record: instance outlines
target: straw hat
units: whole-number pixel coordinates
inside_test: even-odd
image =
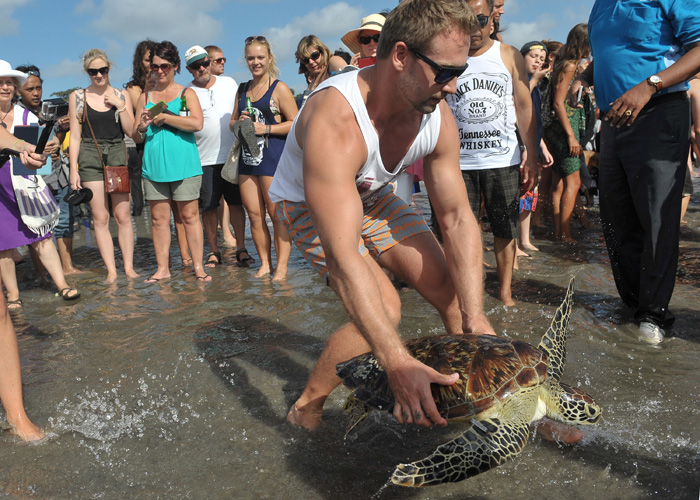
[[[19,80],[20,87],[24,86],[26,82],[28,77],[25,73],[19,71],[13,70],[11,66],[8,62],[4,60],[0,60],[0,77],[13,77]]]
[[[359,33],[363,30],[372,30],[381,32],[383,26],[385,22],[385,16],[378,14],[370,14],[370,15],[362,19],[361,26],[360,28],[350,31],[341,38],[342,42],[350,49],[353,54],[360,52]]]

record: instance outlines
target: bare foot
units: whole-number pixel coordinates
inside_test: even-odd
[[[211,275],[203,274],[204,275],[196,276],[195,276],[198,281],[203,282],[209,282],[213,279]]]
[[[117,279],[117,275],[115,272],[114,274],[110,273],[106,276],[108,277],[101,283],[106,284],[110,284],[114,283]]]
[[[265,266],[261,266],[257,273],[256,273],[255,277],[260,278],[270,274],[271,271],[269,267]]]
[[[286,280],[287,271],[286,267],[285,269],[280,269],[279,266],[276,270],[272,279],[272,281],[282,281]]]
[[[82,274],[85,272],[74,267],[72,267],[67,269],[65,268],[64,267],[63,272],[65,276],[77,274]]]
[[[506,294],[505,293],[501,293],[499,297],[499,299],[503,302],[505,306],[511,307],[516,305],[516,303],[512,298],[511,294],[510,293]]]
[[[538,422],[534,427],[535,430],[540,437],[548,441],[572,445],[576,443],[582,439],[584,435],[582,431],[577,428],[545,418]]]
[[[568,245],[577,245],[578,243],[574,238],[570,236],[566,236],[562,235],[559,239],[560,242],[565,244]]]
[[[296,403],[290,408],[287,417],[287,421],[293,425],[302,427],[308,430],[316,430],[322,423],[322,409],[309,408],[313,404],[307,404],[305,407],[299,408]]]
[[[129,271],[125,271],[126,276],[129,278],[137,278],[141,275],[133,270],[131,270]]]
[[[519,245],[520,248],[527,251],[538,251],[540,250],[529,242],[528,243],[524,243]]]
[[[516,246],[516,257],[529,257],[529,255],[522,250],[520,246]]]
[[[235,239],[228,239],[224,238],[224,240],[221,246],[228,248],[234,248],[236,247],[236,243]]]
[[[182,264],[184,269],[185,268],[192,267],[193,263],[193,260],[191,259],[182,259]]]
[[[36,442],[46,437],[46,433],[27,419],[23,419],[19,424],[10,424],[10,432],[26,442]]]

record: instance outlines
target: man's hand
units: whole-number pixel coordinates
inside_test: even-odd
[[[625,124],[630,127],[640,112],[649,101],[655,92],[654,87],[643,81],[625,93],[612,103],[610,111],[605,116],[605,121],[610,121],[612,125],[618,128]]]
[[[393,414],[399,423],[411,423],[426,427],[434,425],[446,426],[447,422],[438,412],[430,387],[431,382],[443,385],[453,385],[459,378],[459,374],[444,375],[425,365],[407,354],[406,354],[391,367],[387,369],[390,384],[395,397],[395,404]]]

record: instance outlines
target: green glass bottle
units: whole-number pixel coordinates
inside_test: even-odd
[[[252,120],[255,121],[255,115],[253,109],[252,102],[250,97],[246,97],[246,106],[245,110],[249,115]]]
[[[190,112],[187,106],[186,99],[185,95],[183,94],[181,98],[181,106],[179,112],[179,116],[190,116]]]

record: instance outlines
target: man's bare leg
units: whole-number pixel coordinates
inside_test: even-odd
[[[500,285],[499,298],[506,306],[514,306],[515,302],[512,298],[512,293],[511,289],[513,273],[513,268],[515,259],[516,239],[506,239],[494,236],[494,248]]]
[[[572,445],[583,439],[584,433],[579,429],[563,423],[557,422],[547,418],[545,418],[535,423],[532,426],[539,436],[548,441]]]
[[[371,350],[369,345],[354,324],[348,323],[335,332],[329,339],[319,360],[313,370],[302,394],[289,410],[287,417],[289,423],[303,427],[309,430],[314,430],[321,424],[323,406],[328,396],[341,382],[336,373],[336,365]],[[383,303],[389,317],[397,327],[400,319],[400,300],[398,294],[390,281],[376,262],[368,255],[365,260],[370,267],[379,285]]]

